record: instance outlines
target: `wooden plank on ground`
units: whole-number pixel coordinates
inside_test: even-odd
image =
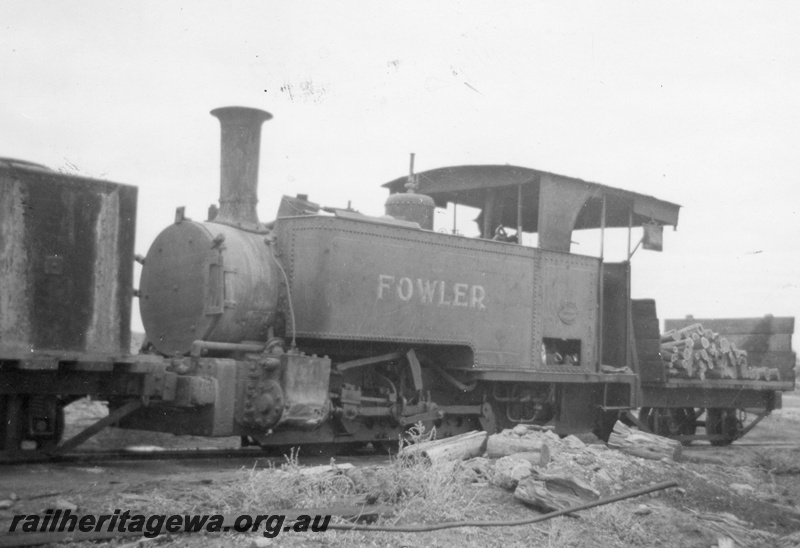
[[[659,460],[663,458],[668,458],[679,462],[683,446],[680,442],[653,434],[640,431],[629,427],[620,421],[616,422],[607,444],[609,448],[616,449],[632,455],[654,460]]]

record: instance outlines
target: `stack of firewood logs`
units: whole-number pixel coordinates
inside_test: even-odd
[[[741,379],[764,380],[780,380],[780,373],[778,369],[758,368],[749,367],[747,351],[737,348],[735,344],[709,329],[705,329],[699,322],[680,329],[671,330],[661,335],[660,353],[665,365],[668,377],[687,379]]]

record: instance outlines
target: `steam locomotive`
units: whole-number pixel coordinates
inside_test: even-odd
[[[173,223],[160,233],[144,258],[139,290],[132,290],[137,188],[62,174],[25,162],[0,159],[0,270],[4,281],[0,293],[0,450],[62,452],[73,448],[105,425],[204,436],[240,436],[244,444],[279,446],[318,444],[352,445],[395,441],[411,425],[422,422],[444,437],[475,429],[495,431],[516,423],[551,424],[562,434],[592,431],[605,436],[619,413],[642,406],[642,371],[664,369],[657,355],[643,353],[642,336],[652,337],[653,301],[630,301],[630,261],[613,263],[603,260],[603,238],[606,228],[646,226],[644,245],[658,248],[663,226],[677,226],[679,206],[656,198],[533,169],[504,165],[455,166],[413,174],[389,182],[385,216],[369,216],[347,208],[323,208],[305,196],[283,197],[275,220],[262,224],[256,212],[261,125],[272,116],[255,108],[227,107],[211,111],[221,124],[221,196],[205,222],[191,221],[179,207]],[[64,405],[87,394],[109,401],[110,415],[69,441],[62,441]],[[433,231],[434,208],[448,205],[479,208],[480,238]],[[570,253],[573,229],[600,229],[600,258]],[[131,300],[137,295],[147,339],[141,353],[129,353]],[[780,404],[778,385],[756,388],[747,403],[771,409]],[[697,403],[671,399],[663,379],[651,379],[650,389],[665,410]],[[734,386],[715,405],[735,406],[744,389]],[[524,245],[523,235],[537,237],[538,246]],[[651,317],[637,322],[644,309]]]

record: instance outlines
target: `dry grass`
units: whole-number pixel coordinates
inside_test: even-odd
[[[292,453],[281,467],[261,470],[242,470],[227,484],[203,489],[196,494],[204,501],[200,506],[205,510],[223,513],[242,513],[294,508],[318,508],[347,503],[355,499],[366,500],[374,504],[393,504],[393,522],[426,522],[461,519],[470,508],[469,500],[475,497],[468,486],[470,475],[458,462],[448,462],[435,465],[403,459],[393,459],[388,466],[361,467],[333,474],[305,475],[298,454]]]
[[[391,513],[381,517],[378,523],[386,525],[408,525],[470,520],[503,521],[535,517],[536,512],[516,501],[511,493],[475,480],[485,480],[462,463],[451,462],[434,465],[411,460],[393,459],[388,465],[361,467],[331,475],[310,476],[303,473],[302,456],[293,451],[282,465],[262,470],[242,469],[213,484],[176,489],[174,483],[149,495],[149,501],[139,501],[151,513],[163,512],[264,514],[291,508],[323,508],[338,505],[352,506],[354,500],[391,506]],[[464,527],[435,532],[419,533],[363,532],[283,533],[274,539],[272,545],[313,547],[324,546],[526,546],[556,548],[634,547],[667,546],[707,547],[717,544],[718,533],[666,493],[653,497],[643,497],[579,512],[578,517],[563,517],[532,525],[513,527]],[[742,482],[758,487],[769,471],[774,484],[771,489],[762,489],[762,495],[780,495],[781,474],[797,474],[798,452],[772,449],[761,451],[757,458],[739,467],[707,464],[661,465],[658,469],[668,477],[683,469],[714,487],[711,495],[727,493],[729,484]],[[567,474],[608,468],[621,469],[613,481],[625,490],[644,478],[656,480],[649,463],[605,452],[590,452],[564,461],[561,472]],[[150,545],[202,547],[232,546],[249,547],[258,533],[248,534],[189,535],[161,538]],[[797,426],[780,415],[769,420],[776,429]],[[433,434],[419,428],[410,433],[411,440],[422,441]],[[634,514],[636,506],[647,504],[652,510],[647,516]],[[125,501],[128,508],[137,501]]]
[[[293,452],[281,467],[264,470],[243,470],[227,485],[203,491],[205,510],[223,513],[263,513],[286,508],[322,508],[346,503],[356,497],[366,497],[371,503],[392,505],[392,514],[380,518],[379,523],[387,525],[427,524],[471,520],[501,521],[534,517],[535,513],[514,499],[511,493],[486,485],[472,485],[476,474],[459,462],[430,463],[410,459],[394,458],[389,465],[358,468],[332,476],[311,477],[304,475],[298,454]],[[560,518],[534,526],[477,528],[460,528],[428,533],[405,534],[384,532],[333,532],[311,535],[284,534],[279,538],[293,545],[313,545],[402,546],[511,546],[522,545],[560,548],[652,546],[652,532],[642,525],[642,518],[631,513],[634,503],[607,506],[581,513],[580,517]],[[420,429],[410,432],[413,441],[423,441],[433,436]]]
[[[782,449],[778,449],[762,450],[757,452],[754,458],[756,466],[774,475],[779,475],[800,474],[800,452],[796,449]]]

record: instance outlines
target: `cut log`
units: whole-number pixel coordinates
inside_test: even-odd
[[[679,340],[680,336],[676,330],[670,330],[660,335],[660,341],[663,343],[671,342]]]
[[[696,323],[691,325],[690,325],[680,329],[676,329],[675,332],[680,337],[684,338],[688,335],[689,337],[693,333],[695,333],[703,329],[701,324]]]
[[[682,352],[682,348],[675,345],[667,345],[661,344],[659,350],[662,355],[667,354],[671,354],[678,353]]]
[[[682,340],[663,343],[660,345],[662,349],[666,349],[675,348],[680,349],[684,348],[688,346],[691,347],[694,343],[693,339],[689,338],[690,339],[682,339]]]
[[[736,361],[736,367],[740,369],[747,369],[749,364],[748,363],[748,357],[746,351],[738,351],[742,354],[737,354]]]
[[[533,433],[523,436],[516,436],[509,431],[505,431],[499,434],[494,434],[488,437],[486,448],[486,453],[489,458],[498,458],[511,455],[518,453],[539,453],[547,463],[550,458],[550,452],[544,436]]]
[[[668,367],[666,371],[668,377],[673,378],[686,379],[691,378],[690,374],[685,368],[677,367]]]
[[[657,460],[664,458],[669,458],[676,461],[680,459],[682,448],[681,442],[652,434],[643,432],[629,427],[618,420],[607,443],[608,447],[619,450],[628,454],[648,459]]]
[[[337,464],[329,464],[310,467],[300,469],[299,473],[304,476],[313,476],[325,474],[332,476],[347,472],[347,471],[355,468],[354,464],[346,463]]]
[[[766,372],[765,380],[770,381],[774,380],[775,381],[781,381],[781,376],[779,368],[765,368]]]
[[[580,505],[600,498],[600,494],[588,485],[575,478],[535,476],[520,481],[514,493],[514,497],[542,512],[549,512],[561,510]]]
[[[727,379],[762,380],[776,378],[776,373],[765,374],[761,369],[754,373],[753,368],[777,369],[782,378],[792,377],[792,370],[796,357],[791,351],[791,334],[782,333],[784,328],[793,327],[793,318],[787,318],[779,334],[773,334],[771,326],[777,319],[770,316],[758,320],[756,326],[752,320],[725,320],[725,325],[738,326],[743,322],[749,327],[744,332],[741,327],[721,337],[718,320],[708,320],[715,325],[706,326],[689,317],[683,324],[693,323],[682,328],[680,321],[668,321],[666,325],[667,331],[660,335],[659,351],[664,373],[668,378],[707,379]],[[748,345],[749,350],[755,350],[750,358],[737,344]],[[778,361],[772,357],[777,354],[780,349],[787,357]],[[764,356],[768,356],[771,361],[764,362]]]
[[[439,440],[434,440],[404,447],[400,452],[399,456],[424,458],[432,463],[457,460],[464,460],[478,456],[483,453],[488,435],[485,431],[474,431]]]
[[[776,368],[758,367],[750,368],[742,373],[748,376],[744,377],[754,380],[777,381],[781,381],[780,370]]]

